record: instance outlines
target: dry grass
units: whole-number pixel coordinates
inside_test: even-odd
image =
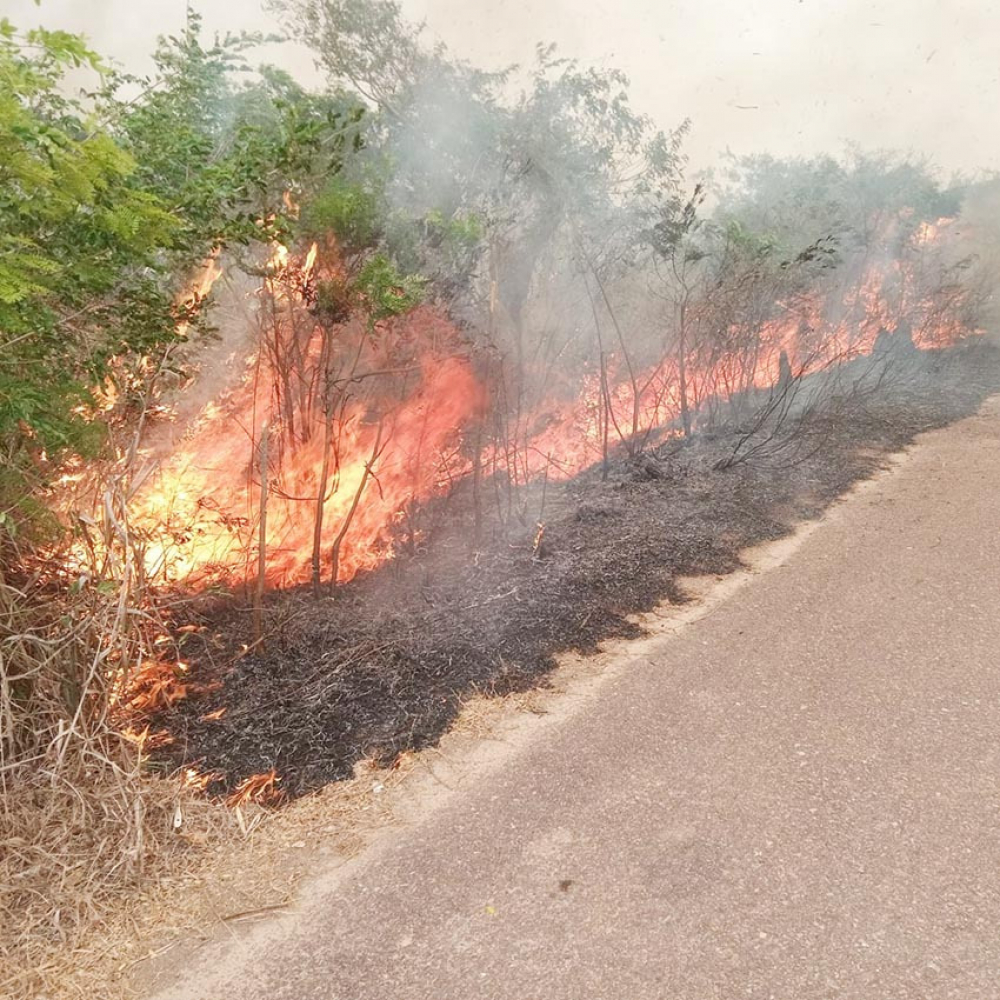
[[[154,661],[154,643],[160,626],[146,596],[136,539],[129,537],[122,494],[110,488],[104,498],[104,516],[86,529],[92,566],[76,580],[61,578],[43,558],[22,559],[17,585],[0,581],[0,926],[0,997],[45,996],[60,965],[59,957],[145,880],[191,848],[185,816],[207,808],[192,805],[193,792],[182,789],[181,782],[151,775],[143,770],[143,736],[121,728],[115,717],[145,665]]]
[[[390,771],[379,769],[371,761],[358,764],[356,777],[290,803],[280,810],[269,810],[250,802],[229,808],[200,799],[192,801],[194,829],[188,835],[189,850],[183,856],[171,851],[139,891],[123,893],[113,917],[81,938],[76,949],[53,956],[61,965],[57,988],[48,993],[49,1000],[69,1000],[98,996],[103,1000],[127,1000],[152,993],[175,980],[211,941],[224,945],[250,931],[260,921],[283,917],[297,908],[299,884],[354,857],[381,831],[392,825],[397,792],[417,768],[415,760],[406,760]]]
[[[83,754],[55,775],[39,775],[39,780],[22,782],[10,793],[0,818],[0,920],[5,930],[0,946],[0,996],[15,998],[61,994],[67,960],[76,964],[80,942],[127,903],[135,893],[166,871],[182,869],[192,856],[192,847],[206,840],[205,829],[218,809],[184,796],[173,784],[141,775],[133,757],[123,754],[116,762],[102,749],[100,763],[88,762]],[[173,831],[173,819],[180,808],[187,828],[181,835]]]

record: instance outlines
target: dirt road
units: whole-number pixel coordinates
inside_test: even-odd
[[[1000,994],[1000,405],[994,400],[981,415],[923,438],[903,465],[837,507],[780,565],[761,573],[699,620],[643,648],[643,658],[602,686],[599,696],[525,744],[499,769],[315,890],[299,915],[260,929],[224,961],[211,960],[163,998],[338,1000],[528,1000],[532,998],[855,1000],[995,1000]]]

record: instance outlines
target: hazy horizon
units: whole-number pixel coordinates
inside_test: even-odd
[[[996,2],[916,3],[903,1],[719,0],[708,5],[686,0],[663,4],[650,0],[580,4],[562,0],[402,0],[404,11],[460,56],[487,68],[531,61],[536,43],[555,41],[562,53],[591,65],[621,68],[631,77],[634,105],[666,128],[690,117],[693,128],[685,147],[695,169],[714,165],[724,152],[802,155],[841,151],[847,143],[898,150],[930,158],[944,173],[1000,169],[1000,134],[988,126],[1000,95],[1000,18]],[[120,0],[41,0],[3,0],[3,14],[21,26],[40,24],[85,33],[97,49],[134,72],[148,72],[156,36],[178,30],[183,21],[187,0],[148,0],[140,5]],[[279,30],[280,25],[255,2],[224,6],[195,1],[209,31]],[[259,60],[277,63],[312,85],[323,82],[306,49],[287,45],[267,47]]]

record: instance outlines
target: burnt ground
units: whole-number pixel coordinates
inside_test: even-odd
[[[740,567],[742,549],[786,535],[801,520],[814,516],[919,434],[972,414],[987,396],[1000,390],[1000,351],[982,341],[920,354],[906,360],[876,392],[845,400],[786,428],[746,461],[724,470],[716,467],[734,448],[735,430],[698,438],[688,447],[667,441],[637,461],[616,457],[605,482],[596,468],[547,492],[540,558],[533,551],[534,518],[473,548],[471,505],[460,491],[427,518],[429,543],[316,602],[305,590],[272,595],[267,610],[267,646],[237,659],[240,643],[250,643],[250,614],[232,605],[201,612],[205,629],[187,643],[194,693],[149,721],[171,737],[153,762],[168,768],[188,763],[223,776],[208,789],[223,794],[248,776],[277,769],[284,792],[293,797],[352,775],[355,762],[369,757],[388,765],[399,753],[436,743],[472,694],[501,695],[544,683],[561,650],[592,651],[602,639],[640,634],[628,617],[667,600],[684,601],[677,581],[684,576],[728,573]]]

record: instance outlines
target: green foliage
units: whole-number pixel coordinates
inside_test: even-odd
[[[782,159],[766,155],[730,159],[721,185],[717,214],[721,220],[736,220],[758,231],[769,231],[789,253],[822,237],[833,237],[841,248],[897,253],[922,223],[957,213],[960,199],[955,191],[943,190],[926,163],[909,161],[890,153],[867,153],[850,148],[842,158],[827,156]]]
[[[346,322],[351,316],[356,306],[356,295],[351,283],[340,276],[318,281],[315,290],[315,301],[313,305],[313,312],[317,319],[328,328]]]
[[[664,135],[630,106],[626,78],[618,72],[586,68],[558,56],[553,46],[540,46],[520,94],[512,86],[512,71],[482,72],[423,39],[421,27],[408,24],[395,0],[272,0],[272,6],[288,16],[299,39],[311,45],[334,84],[352,87],[374,106],[368,140],[371,152],[386,170],[386,200],[393,210],[383,222],[383,249],[432,279],[436,291],[452,300],[475,299],[474,270],[487,248],[504,278],[497,287],[511,317],[519,317],[534,274],[545,253],[564,253],[566,241],[616,245],[610,252],[621,253],[635,203],[650,191],[677,184],[681,162],[678,146],[687,126]]]
[[[482,218],[472,213],[464,214],[460,213],[450,218],[445,218],[440,210],[429,211],[424,220],[429,239],[437,239],[458,251],[474,248],[484,236],[484,226]]]
[[[318,193],[302,209],[300,232],[309,239],[319,239],[329,234],[334,235],[342,252],[350,257],[374,246],[379,236],[382,212],[377,193],[363,183],[352,182],[340,175],[334,175]]]
[[[658,257],[668,260],[683,256],[686,261],[700,260],[704,253],[694,244],[693,239],[704,224],[698,212],[705,200],[705,193],[701,185],[697,185],[689,199],[684,200],[671,187],[658,193],[650,213],[651,223],[640,232],[639,241],[649,246]]]
[[[371,324],[404,314],[412,309],[422,301],[426,283],[424,279],[416,275],[402,275],[384,254],[377,254],[364,264],[356,279],[355,286],[364,303]]]
[[[412,85],[428,58],[418,43],[417,35],[403,17],[400,4],[392,0],[270,0],[268,5],[290,23],[297,34],[315,46],[319,60],[335,88],[349,87],[368,101],[395,114],[398,109],[396,103]]]
[[[201,305],[179,304],[192,271],[210,252],[290,235],[292,221],[283,210],[282,197],[302,176],[336,174],[344,156],[362,148],[358,102],[340,95],[311,98],[279,72],[269,72],[249,87],[235,82],[246,71],[245,52],[260,39],[239,35],[203,46],[198,17],[190,13],[183,34],[160,42],[155,80],[137,81],[111,73],[81,39],[63,32],[34,31],[22,36],[6,20],[0,23],[0,460],[9,474],[0,485],[0,509],[15,517],[64,454],[95,455],[106,438],[92,390],[118,372],[136,368],[129,359],[156,353],[178,339],[178,322],[197,323]],[[66,71],[86,70],[95,82],[89,97],[72,98]],[[138,97],[119,97],[127,83],[143,86]]]
[[[27,452],[56,452],[62,449],[91,450],[96,434],[87,419],[91,384],[107,375],[107,360],[121,350],[173,336],[171,292],[149,279],[164,249],[172,244],[179,225],[153,194],[135,188],[136,162],[89,110],[66,96],[62,78],[67,69],[85,67],[102,74],[102,63],[79,39],[62,32],[33,31],[21,39],[7,21],[0,26],[0,407],[0,443],[9,466],[23,465]]]
[[[139,102],[113,99],[122,138],[137,163],[136,182],[153,193],[176,215],[182,228],[176,244],[180,258],[174,266],[192,265],[217,248],[287,236],[290,224],[281,201],[294,176],[315,160],[324,131],[335,131],[340,123],[330,102],[309,102],[288,78],[273,71],[251,86],[238,88],[235,81],[249,73],[245,53],[263,39],[256,35],[230,35],[207,47],[201,41],[201,18],[189,9],[185,30],[179,36],[162,39],[155,54],[156,80],[139,81],[146,88]],[[128,80],[114,80],[113,95]],[[332,143],[328,156],[336,157],[340,147]]]

